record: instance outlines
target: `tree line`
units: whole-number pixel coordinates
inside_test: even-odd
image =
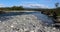
[[[1,7],[0,10],[23,10],[25,9],[21,6],[15,6],[11,7]]]

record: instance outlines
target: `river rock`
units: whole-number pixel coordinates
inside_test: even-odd
[[[35,15],[27,14],[29,15],[22,15],[10,16],[5,16],[5,18],[9,17],[11,19],[1,21],[0,24],[0,32],[60,32],[60,30],[59,30],[55,28],[50,26],[50,27],[45,24],[42,20],[38,19],[37,18]],[[1,19],[2,19],[2,18],[1,17]],[[46,26],[45,27],[45,25],[46,25]]]

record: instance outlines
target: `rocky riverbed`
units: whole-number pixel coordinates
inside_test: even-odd
[[[50,23],[49,25],[48,20],[46,24],[43,20],[39,19],[38,18],[38,17],[32,14],[22,14],[24,15],[20,15],[8,16],[0,16],[0,32],[60,32],[60,30],[55,28],[55,27],[50,26]],[[40,17],[41,17],[41,16],[40,15]]]

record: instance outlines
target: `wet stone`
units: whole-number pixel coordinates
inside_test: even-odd
[[[31,32],[29,31],[24,31],[27,32]]]
[[[19,31],[19,29],[17,28],[13,28],[13,30]]]

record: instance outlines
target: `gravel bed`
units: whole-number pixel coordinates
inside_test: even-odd
[[[42,20],[38,19],[37,18],[36,16],[29,14],[27,15],[20,15],[12,16],[8,16],[0,17],[1,18],[0,23],[0,32],[60,32],[60,30],[55,28],[56,27],[52,27],[45,24]],[[5,19],[5,20],[4,21],[4,19]],[[8,20],[7,21],[7,19],[8,19]]]

